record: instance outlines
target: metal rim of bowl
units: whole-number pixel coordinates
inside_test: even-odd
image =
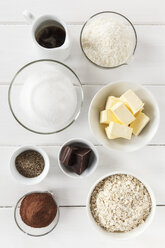
[[[34,237],[39,237],[44,236],[50,233],[54,230],[57,225],[59,221],[60,215],[59,207],[54,197],[54,194],[52,192],[48,191],[34,191],[30,192],[24,195],[20,198],[19,199],[16,204],[14,210],[14,219],[17,226],[23,233],[29,236]],[[50,229],[51,230],[46,232],[46,233],[36,235],[32,234],[29,233],[23,230],[20,226],[17,220],[16,213],[19,203],[27,196],[31,194],[33,194],[34,193],[48,193],[52,195],[50,196],[52,196],[55,203],[56,203],[57,209],[57,214],[55,217],[56,218],[57,215],[57,221],[57,223]],[[26,224],[25,222],[24,224]]]
[[[10,110],[16,121],[23,127],[29,131],[33,132],[33,133],[46,135],[58,133],[66,129],[74,123],[77,119],[80,114],[82,107],[84,99],[84,95],[81,82],[78,76],[77,75],[70,67],[63,63],[59,61],[50,59],[43,59],[39,60],[36,60],[29,63],[25,65],[20,69],[17,72],[13,78],[10,84],[8,91],[8,102]],[[81,91],[81,95],[82,97],[80,107],[72,121],[69,124],[62,128],[56,131],[48,132],[40,132],[27,127],[21,122],[19,120],[16,116],[12,107],[11,100],[10,101],[11,90],[13,85],[16,78],[19,74],[21,72],[27,67],[33,64],[37,63],[39,62],[51,62],[59,64],[63,66],[69,70],[74,74],[78,81]]]
[[[80,46],[83,53],[88,60],[89,61],[94,65],[100,68],[105,69],[114,69],[120,67],[124,65],[128,65],[127,64],[126,62],[122,64],[120,64],[116,66],[110,67],[102,66],[93,62],[92,60],[88,58],[89,57],[85,54],[82,44],[82,34],[84,29],[88,22],[89,21],[94,17],[98,15],[103,14],[110,13],[118,15],[124,18],[131,26],[134,32],[135,38],[135,44],[132,55],[134,55],[137,47],[138,38],[137,37],[137,33],[135,28],[131,21],[126,17],[123,15],[117,12],[111,11],[101,11],[103,12],[99,12],[91,16],[84,24],[81,30],[80,35]],[[127,60],[128,62],[128,60],[131,56],[131,54]]]

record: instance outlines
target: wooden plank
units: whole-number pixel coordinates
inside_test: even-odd
[[[164,68],[165,60],[165,26],[136,26],[138,37],[138,45],[134,61],[130,65],[111,70],[103,70],[91,64],[85,57],[80,49],[79,40],[81,25],[71,25],[69,26],[73,39],[73,46],[70,57],[64,62],[68,65],[76,72],[82,82],[88,84],[103,84],[114,81],[122,80],[135,81],[140,83],[153,84],[165,84],[165,72]],[[43,58],[45,56],[38,55],[31,42],[31,37],[30,26],[26,25],[11,26],[7,25],[0,25],[1,40],[0,73],[0,82],[4,84],[10,82],[17,71],[24,65],[34,60]]]
[[[140,0],[136,1],[128,0],[123,1],[119,0],[111,1],[106,0],[100,1],[91,0],[90,2],[86,0],[82,1],[78,1],[74,0],[66,1],[65,0],[57,1],[51,0],[43,1],[35,0],[37,1],[29,0],[17,0],[13,1],[7,0],[0,0],[0,21],[11,22],[15,21],[16,22],[20,21],[24,21],[22,14],[22,10],[27,9],[33,12],[36,16],[41,15],[47,13],[51,13],[59,16],[69,22],[85,21],[92,15],[101,11],[109,10],[118,12],[124,14],[134,22],[143,23],[164,23],[164,2],[160,0],[145,0],[147,1]]]
[[[98,167],[94,174],[86,178],[78,179],[71,178],[65,175],[59,168],[57,159],[58,155],[59,147],[53,146],[47,147],[43,146],[44,150],[48,153],[51,162],[50,171],[44,181],[37,185],[31,186],[21,185],[14,180],[10,172],[9,164],[10,158],[16,147],[0,147],[0,173],[1,177],[0,184],[1,191],[0,192],[0,206],[14,206],[19,198],[26,193],[33,191],[40,190],[44,191],[49,190],[55,193],[59,205],[71,206],[74,205],[85,205],[88,193],[90,188],[95,182],[98,179],[102,176],[114,171],[118,171],[131,172],[138,176],[142,177],[152,188],[155,194],[157,204],[165,204],[165,182],[164,178],[165,172],[164,159],[165,147],[146,147],[137,152],[127,153],[109,151],[101,146],[97,147],[99,153],[100,159]]]
[[[7,99],[8,86],[4,86],[0,85],[0,97],[1,101],[0,108],[1,117],[0,126],[0,145],[21,145],[29,143],[29,144],[44,145],[55,145],[64,143],[64,141],[73,137],[80,137],[89,139],[96,144],[100,143],[96,141],[89,129],[88,120],[88,111],[90,103],[93,97],[96,93],[102,86],[94,85],[96,86],[83,86],[84,93],[85,97],[83,106],[82,111],[77,121],[68,128],[62,132],[58,133],[54,135],[40,135],[32,133],[28,131],[18,124],[12,115],[9,109]],[[160,126],[156,135],[151,143],[161,144],[165,144],[165,134],[164,130],[165,122],[164,114],[165,104],[164,102],[165,88],[164,86],[146,86],[155,96],[158,102],[160,107],[161,117],[161,121]]]
[[[152,224],[145,232],[136,238],[128,240],[122,241],[117,241],[106,238],[100,235],[100,233],[96,232],[91,225],[87,217],[85,208],[61,208],[60,211],[61,214],[59,224],[53,232],[46,236],[38,238],[30,237],[21,232],[17,227],[14,221],[13,214],[13,209],[0,209],[0,220],[1,243],[4,247],[13,248],[20,248],[39,247],[43,248],[45,247],[54,248],[52,247],[61,248],[61,247],[66,248],[70,247],[75,248],[78,246],[79,248],[90,247],[100,248],[101,247],[107,248],[111,247],[116,248],[133,248],[155,248],[155,243],[158,248],[164,248],[165,236],[164,237],[165,217],[165,207],[157,207],[156,214]]]

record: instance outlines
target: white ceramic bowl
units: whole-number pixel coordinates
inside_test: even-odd
[[[10,161],[10,168],[12,176],[14,177],[17,182],[28,185],[33,185],[39,183],[45,178],[48,173],[50,165],[49,157],[48,156],[45,151],[38,147],[34,146],[24,146],[20,147],[13,153],[11,158]],[[28,178],[20,174],[16,168],[15,164],[15,160],[18,155],[27,150],[33,150],[39,152],[42,156],[44,160],[45,164],[44,168],[42,172],[39,176],[31,178]]]
[[[85,139],[79,138],[73,138],[64,143],[62,147],[60,148],[58,156],[58,163],[60,168],[64,173],[65,174],[73,178],[83,178],[88,176],[92,174],[96,169],[99,161],[99,157],[98,152],[94,145],[89,141]],[[80,147],[86,147],[91,148],[91,149],[93,152],[90,158],[90,162],[89,160],[90,166],[80,175],[76,174],[76,173],[71,170],[70,170],[65,166],[61,163],[60,159],[60,155],[61,151],[64,146],[71,145],[71,144],[78,145],[80,145]]]
[[[110,173],[102,177],[98,180],[96,182],[91,188],[88,195],[87,200],[87,214],[92,225],[95,229],[96,230],[106,238],[118,239],[120,240],[132,238],[137,236],[146,230],[147,227],[151,224],[155,214],[156,204],[155,198],[153,193],[151,189],[141,178],[137,177],[131,173],[130,172],[126,172],[116,171],[117,172]],[[150,195],[152,203],[152,208],[150,213],[145,222],[134,229],[128,232],[124,233],[118,233],[108,232],[98,225],[94,219],[91,213],[90,208],[90,201],[91,195],[96,186],[99,182],[112,175],[116,175],[114,174],[124,174],[131,175],[136,178],[144,184]]]
[[[122,151],[126,151],[128,152],[137,150],[141,148],[151,141],[155,134],[158,128],[160,120],[160,115],[158,105],[155,99],[151,93],[144,87],[139,84],[128,82],[114,82],[116,83],[111,83],[107,85],[97,92],[92,101],[89,110],[89,115],[88,115],[90,127],[93,133],[96,138],[101,144],[109,149],[113,149]],[[142,100],[145,104],[144,108],[144,112],[151,118],[149,123],[140,134],[139,136],[132,136],[131,140],[121,139],[121,138],[113,140],[109,140],[106,136],[104,126],[99,123],[99,119],[100,111],[104,110],[106,101],[108,96],[114,96],[118,97],[122,95],[122,94],[129,89],[132,89]]]

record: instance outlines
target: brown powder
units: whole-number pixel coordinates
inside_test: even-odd
[[[53,198],[50,193],[33,193],[24,197],[24,198],[21,203],[20,210],[20,214],[23,221],[23,222],[29,226],[36,228],[40,228],[48,226],[53,221],[56,216],[57,212],[57,206]]]

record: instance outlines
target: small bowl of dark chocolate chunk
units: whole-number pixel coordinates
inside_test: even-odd
[[[84,139],[79,138],[75,138],[66,142],[61,148],[59,152],[58,158],[58,162],[61,169],[66,175],[71,177],[78,178],[82,178],[91,175],[95,170],[98,164],[99,157],[98,152],[94,145],[89,141]]]
[[[10,167],[12,175],[17,181],[23,184],[29,185],[36,184],[40,182],[45,178],[48,173],[50,165],[49,157],[48,156],[45,151],[38,147],[34,146],[22,146],[24,147],[19,147],[13,154],[10,160]]]

